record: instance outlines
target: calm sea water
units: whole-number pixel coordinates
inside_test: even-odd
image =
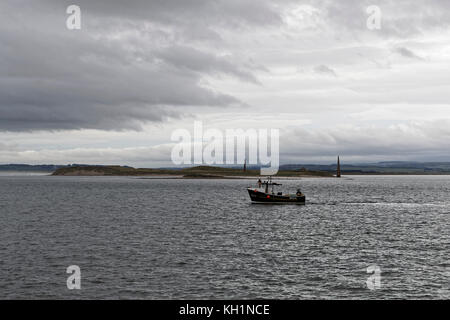
[[[219,298],[346,299],[403,298],[450,299],[450,176],[389,176],[310,179],[283,181],[283,187],[294,192],[298,185],[307,196],[307,204],[303,206],[277,205],[251,205],[245,189],[254,180],[160,180],[125,177],[92,177],[2,176],[0,182],[0,298],[27,298],[31,299],[66,298],[82,299],[93,298],[182,299]],[[66,285],[68,265],[78,265],[81,269],[81,290],[68,290]],[[367,288],[367,268],[372,264],[381,268],[381,288],[372,291]]]

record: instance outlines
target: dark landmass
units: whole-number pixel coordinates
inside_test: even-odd
[[[0,166],[0,172],[33,172],[48,173],[52,173],[59,169],[63,168],[80,167],[88,167],[92,165],[82,164],[57,165],[49,164],[38,165],[18,164],[5,164]],[[125,165],[124,168],[128,168]]]
[[[46,172],[51,173],[58,169],[67,166],[55,165],[37,165],[17,164],[8,164],[4,165],[0,165],[0,171],[4,171],[23,172]]]
[[[341,171],[343,175],[450,175],[450,162],[409,162],[403,161],[381,162],[370,164],[343,164],[341,160]],[[294,170],[302,168],[309,170],[318,170],[332,173],[336,172],[336,164],[328,165],[300,164],[291,164],[287,165],[281,165],[279,170]]]
[[[136,168],[117,166],[72,166],[58,169],[52,174],[58,176],[140,176],[153,175],[157,176],[166,175],[172,175],[181,176],[185,178],[215,178],[242,177],[251,177],[260,175],[260,170],[247,170],[245,173],[242,169],[205,166],[201,166],[189,168],[177,169],[154,169]],[[313,171],[303,169],[299,170],[280,170],[277,175],[281,177],[303,177],[308,176],[331,177],[333,173],[320,171]]]

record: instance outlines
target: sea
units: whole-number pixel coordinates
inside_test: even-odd
[[[251,203],[246,188],[256,186],[255,179],[204,180],[127,177],[78,177],[10,174],[0,176],[0,299],[450,299],[450,176],[345,176],[341,178],[304,178],[297,180],[281,180],[281,190],[295,192],[299,187],[307,198],[306,205],[268,205]]]

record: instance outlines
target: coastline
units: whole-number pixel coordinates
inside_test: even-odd
[[[228,168],[208,166],[201,166],[177,169],[159,169],[137,168],[118,166],[72,166],[58,169],[51,174],[53,176],[129,176],[153,178],[169,178],[196,179],[252,179],[261,177],[259,169],[246,170],[234,168]],[[333,177],[333,173],[322,171],[304,170],[279,170],[275,177],[279,178],[286,177]]]

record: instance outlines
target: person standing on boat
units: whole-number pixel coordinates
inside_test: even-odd
[[[261,179],[258,179],[258,187],[261,188],[262,184],[262,183]]]

